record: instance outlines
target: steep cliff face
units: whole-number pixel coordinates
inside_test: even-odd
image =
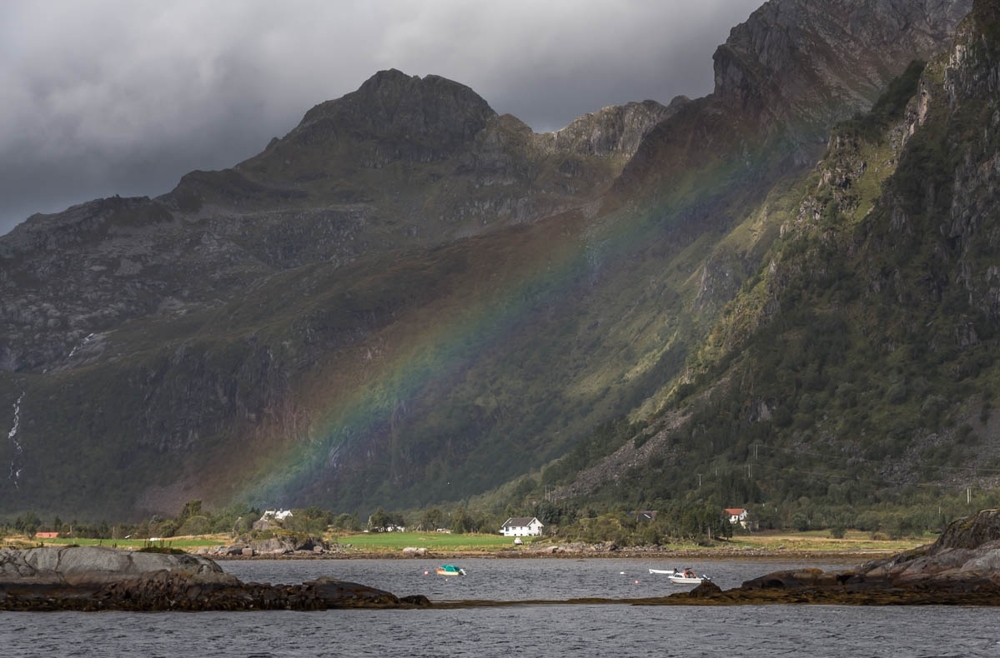
[[[645,431],[635,448],[628,442],[604,463],[619,463],[642,450],[647,463],[630,473],[668,498],[681,495],[693,469],[707,470],[701,494],[744,503],[781,501],[789,517],[829,525],[872,500],[886,500],[901,487],[995,487],[997,474],[993,467],[1000,427],[993,409],[1000,373],[995,356],[1000,338],[1000,318],[997,314],[998,198],[1000,31],[995,3],[978,1],[948,49],[927,64],[912,64],[868,112],[836,126],[820,164],[794,185],[774,191],[757,214],[726,238],[734,242],[771,227],[778,235],[702,343],[685,376],[675,380],[673,406]],[[602,486],[630,494],[619,469],[609,468]],[[571,486],[600,489],[590,476]],[[820,512],[808,500],[823,501]]]
[[[823,138],[828,124],[870,107],[887,83],[913,59],[925,59],[939,51],[971,8],[972,0],[868,0],[864,1],[776,0],[765,4],[744,23],[733,29],[728,41],[715,54],[715,96],[720,103],[736,108],[764,125],[782,119],[805,124],[815,132],[809,136]]]
[[[996,323],[1000,323],[1000,269],[996,263],[1000,250],[1000,152],[1000,40],[997,33],[1000,28],[1000,10],[994,4],[981,2],[976,7],[949,60],[941,90],[947,99],[949,111],[957,123],[965,123],[964,142],[951,159],[958,164],[950,180],[941,177],[941,185],[951,187],[952,202],[948,210],[948,220],[939,227],[949,239],[957,241],[960,269],[954,283],[966,289],[973,304]]]
[[[787,209],[773,207],[768,198],[786,206],[787,199],[771,191],[789,177],[805,175],[821,156],[832,124],[870,107],[880,92],[915,59],[925,58],[948,47],[961,17],[971,8],[971,0],[921,3],[853,1],[830,4],[800,0],[775,0],[764,5],[743,24],[736,27],[715,56],[716,86],[713,95],[687,103],[649,132],[613,187],[604,207],[609,210],[651,212],[671,231],[671,243],[680,246],[696,242],[708,231],[724,234],[759,210],[752,244],[737,245],[742,240],[721,240],[699,268],[700,288],[694,310],[711,313],[723,307],[758,267],[776,232],[775,223],[766,219]]]
[[[960,20],[968,13],[973,0],[928,0],[920,3],[901,0],[847,0],[832,2],[817,0],[772,0],[753,13],[746,22],[734,28],[726,42],[715,52],[715,88],[712,95],[685,108],[674,120],[660,124],[643,143],[616,186],[616,193],[623,198],[660,191],[668,179],[691,169],[705,166],[713,158],[728,152],[765,178],[757,183],[766,186],[791,170],[811,167],[822,152],[831,125],[871,106],[883,89],[915,59],[926,59],[948,46]]]
[[[682,96],[676,98],[666,107],[654,101],[635,102],[620,106],[613,106],[580,117],[561,130],[539,137],[545,142],[551,144],[554,151],[567,151],[580,155],[618,155],[626,159],[631,157],[650,130],[659,122],[675,114],[678,109],[690,100]]]

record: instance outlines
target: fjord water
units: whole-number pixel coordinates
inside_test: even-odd
[[[627,559],[607,558],[583,559],[561,558],[509,559],[482,558],[450,560],[469,574],[459,577],[441,577],[433,571],[443,560],[419,559],[359,560],[223,561],[222,567],[245,582],[269,582],[273,584],[294,584],[324,576],[361,583],[400,595],[423,594],[433,601],[477,600],[504,601],[560,601],[574,599],[632,599],[663,596],[686,589],[670,583],[664,575],[650,575],[648,569],[691,568],[700,574],[706,574],[723,589],[739,586],[743,581],[777,570],[800,568],[804,563],[773,560],[726,560],[683,561],[676,559]],[[809,564],[822,569],[846,569],[851,563],[831,562]]]
[[[934,606],[916,607],[776,606],[700,607],[605,604],[549,605],[526,603],[522,605],[441,610],[339,610],[316,612],[202,613],[0,613],[0,646],[5,656],[391,656],[473,656],[483,658],[517,655],[572,656],[704,656],[773,655],[914,657],[931,656],[995,656],[1000,654],[1000,630],[995,609]],[[548,559],[544,560],[460,560],[470,575],[450,579],[432,575],[435,563],[428,560],[338,560],[226,562],[222,566],[242,579],[274,582],[299,582],[323,575],[357,580],[403,594],[422,592],[434,600],[481,599],[524,601],[537,599],[607,598],[655,596],[680,589],[648,574],[648,567],[690,566],[713,575],[726,588],[745,578],[796,565],[758,561],[716,561],[686,564],[662,564],[648,560],[593,559],[584,561]]]

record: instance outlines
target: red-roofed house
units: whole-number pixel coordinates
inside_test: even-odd
[[[59,534],[58,532],[36,532],[34,537],[38,539],[53,539],[58,538]]]
[[[748,510],[741,508],[724,508],[724,514],[727,515],[731,524],[740,524],[743,528],[747,527]]]

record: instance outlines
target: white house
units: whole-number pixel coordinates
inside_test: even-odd
[[[739,524],[746,529],[747,526],[748,510],[741,508],[727,508],[723,511],[728,517],[731,524]]]
[[[267,530],[276,527],[280,527],[285,520],[293,515],[291,510],[286,510],[280,509],[278,510],[268,510],[264,511],[260,519],[253,523],[253,530]]]
[[[544,525],[535,517],[511,517],[505,522],[500,530],[501,534],[508,537],[533,536],[541,536]]]

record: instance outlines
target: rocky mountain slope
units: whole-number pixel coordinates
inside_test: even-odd
[[[557,134],[537,135],[513,116],[497,116],[485,101],[465,86],[430,75],[423,80],[384,70],[354,93],[313,108],[290,134],[272,142],[264,152],[228,171],[188,173],[173,191],[157,199],[105,199],[83,204],[58,215],[30,217],[0,243],[6,294],[2,312],[7,340],[0,348],[0,365],[9,372],[36,372],[69,366],[103,332],[135,318],[176,315],[213,307],[236,298],[278,272],[313,263],[337,266],[388,251],[432,246],[506,225],[529,222],[589,203],[609,185],[644,134],[672,111],[650,100],[585,116]]]
[[[296,129],[255,157],[223,172],[194,172],[159,199],[104,199],[51,216],[35,216],[0,240],[1,401],[12,417],[8,440],[0,449],[10,476],[0,482],[0,512],[24,509],[130,515],[173,510],[194,497],[218,504],[238,499],[273,505],[318,504],[344,510],[459,500],[535,470],[577,446],[602,422],[624,413],[653,414],[679,379],[727,375],[713,346],[700,347],[708,332],[724,346],[746,345],[747,333],[721,311],[739,291],[765,284],[760,269],[783,245],[784,219],[796,212],[787,194],[810,169],[821,129],[865,106],[911,61],[945,48],[970,2],[844,2],[848,26],[832,26],[817,1],[773,0],[753,15],[716,54],[717,92],[703,100],[635,103],[582,117],[557,134],[537,135],[514,117],[497,115],[471,89],[445,79],[382,71],[349,96],[314,107]],[[754,407],[774,416],[779,406],[757,395]],[[763,311],[744,323],[761,326],[774,306],[762,301]],[[868,49],[865,40],[878,38],[893,47]]]
[[[741,286],[672,390],[672,400],[644,432],[568,483],[564,495],[679,497],[728,504],[779,503],[806,528],[859,523],[858,510],[873,501],[936,500],[935,506],[920,505],[911,520],[915,530],[936,527],[942,504],[991,495],[1000,476],[995,457],[1000,427],[992,408],[998,381],[997,250],[998,120],[997,72],[1000,68],[1000,23],[994,4],[980,1],[959,29],[953,45],[926,65],[914,63],[868,112],[836,126],[820,165],[792,187],[774,191],[755,216],[731,234],[733,239],[770,226],[780,234]],[[700,491],[694,492],[693,473],[702,473]]]

